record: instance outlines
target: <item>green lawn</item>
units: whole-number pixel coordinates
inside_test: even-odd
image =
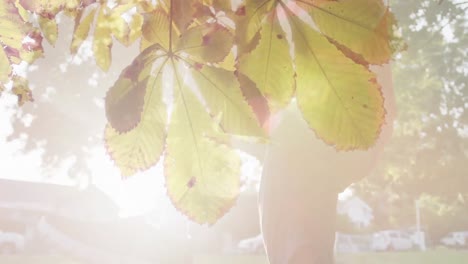
[[[337,257],[336,264],[468,264],[468,251],[452,251],[439,249],[425,252],[383,253],[373,253],[351,254],[342,254]],[[217,264],[221,263],[226,264],[268,264],[264,256],[260,256],[207,256],[196,258],[194,264]]]

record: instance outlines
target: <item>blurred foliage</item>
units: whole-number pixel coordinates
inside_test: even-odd
[[[468,205],[466,201],[468,193],[468,82],[468,3],[464,1],[400,1],[391,1],[391,6],[402,27],[409,48],[394,64],[394,83],[398,115],[395,125],[393,138],[387,147],[384,160],[374,175],[356,185],[356,189],[374,209],[377,224],[382,229],[394,227],[407,227],[415,225],[415,200],[420,199],[423,226],[429,231],[429,235],[436,240],[449,231],[458,230],[468,230]]]
[[[451,200],[444,197],[423,195],[419,201],[421,209],[421,217],[423,225],[428,232],[428,240],[434,243],[439,243],[440,239],[445,236],[450,232],[468,230],[468,204],[462,199]]]

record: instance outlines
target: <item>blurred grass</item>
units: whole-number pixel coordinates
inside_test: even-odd
[[[387,252],[383,253],[351,254],[338,256],[337,259],[336,264],[420,264],[468,264],[468,251],[457,251],[441,249],[439,250],[432,250],[425,252],[405,252],[391,253]]]
[[[268,264],[267,260],[265,256],[255,255],[251,256],[245,255],[239,256],[235,255],[232,255],[228,256],[203,256],[195,257],[193,264]]]
[[[442,249],[421,252],[371,253],[349,254],[342,254],[337,257],[336,264],[468,264],[468,251],[458,251]],[[229,255],[227,256],[199,256],[195,257],[193,264],[268,264],[266,257],[259,255]],[[63,257],[55,256],[0,256],[0,264],[85,264],[85,263]]]
[[[0,256],[0,264],[84,264],[84,263],[73,260],[71,260],[68,258],[56,256],[17,256],[11,255],[13,256]]]
[[[337,257],[336,264],[468,264],[468,251],[457,251],[440,249],[442,250],[432,250],[425,252],[407,252],[385,253],[371,253],[349,254],[342,254]],[[196,258],[193,264],[269,264],[264,256],[201,256]]]

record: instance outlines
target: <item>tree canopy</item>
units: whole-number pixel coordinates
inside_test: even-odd
[[[87,39],[92,39],[92,49],[96,64],[104,71],[109,70],[116,55],[111,52],[114,44],[129,46],[138,41],[140,53],[121,72],[114,84],[108,90],[105,99],[105,110],[108,122],[103,135],[107,150],[124,177],[146,170],[160,161],[164,162],[164,170],[168,194],[176,207],[196,222],[213,223],[233,205],[239,191],[240,158],[230,143],[232,136],[268,138],[261,126],[267,115],[287,106],[292,99],[296,99],[303,117],[319,138],[341,151],[369,148],[375,143],[385,119],[384,99],[374,73],[369,69],[370,65],[388,63],[394,54],[404,48],[391,10],[380,0],[299,0],[295,1],[265,0],[248,0],[233,4],[229,1],[205,0],[164,0],[151,2],[135,0],[108,1],[78,0],[73,1],[9,0],[0,5],[0,42],[4,48],[0,51],[0,89],[17,95],[20,106],[34,99],[26,80],[15,73],[14,66],[24,61],[30,64],[43,54],[43,38],[53,45],[60,37],[58,33],[59,16],[64,15],[73,19],[74,28],[69,50],[76,55]]]

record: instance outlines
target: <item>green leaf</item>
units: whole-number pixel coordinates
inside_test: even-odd
[[[221,125],[225,132],[239,135],[265,137],[265,133],[261,128],[258,121],[243,95],[236,77],[234,73],[223,69],[210,66],[206,66],[196,67],[196,65],[190,68],[191,73],[213,116],[221,115]]]
[[[120,133],[108,124],[105,131],[105,140],[108,152],[119,168],[123,176],[130,176],[139,171],[148,169],[157,163],[164,149],[165,138],[166,108],[162,100],[162,79],[160,73],[158,76],[145,79],[146,89],[148,91],[145,96],[144,108],[141,116],[141,120],[135,128],[126,133]]]
[[[56,22],[55,19],[51,19],[40,16],[39,15],[38,20],[38,21],[44,36],[51,45],[54,45],[57,39],[58,33],[58,27]]]
[[[277,107],[283,107],[287,105],[293,95],[295,83],[294,78],[294,71],[292,61],[289,50],[289,46],[283,31],[274,12],[268,18],[268,22],[264,24],[261,30],[261,37],[257,46],[252,52],[244,54],[239,61],[238,70],[255,82],[258,88],[269,101]]]
[[[222,26],[216,23],[210,23],[191,28],[181,35],[177,43],[175,48],[177,52],[185,52],[189,54],[191,58],[199,62],[209,63],[210,62],[219,62],[225,59],[229,53],[233,45],[233,36],[229,30]]]
[[[371,64],[382,64],[388,62],[395,51],[392,43],[396,37],[394,31],[396,24],[392,14],[387,7],[383,4],[382,0],[350,0],[334,1],[298,0],[298,2],[309,8],[315,23],[323,34],[340,43],[358,54],[360,54]]]
[[[297,79],[297,96],[298,104],[306,120],[315,131],[317,135],[330,144],[335,145],[337,149],[348,150],[357,148],[365,150],[374,144],[380,132],[384,119],[385,111],[383,105],[383,97],[379,86],[375,80],[375,75],[363,66],[355,63],[341,52],[324,37],[302,21],[296,16],[290,16],[292,35],[295,44]]]
[[[77,20],[75,22],[75,27],[72,41],[71,45],[70,50],[72,54],[76,54],[76,53],[83,42],[87,37],[89,33],[92,23],[94,19],[95,15],[97,9],[93,9],[89,11],[89,12],[80,22],[80,19],[82,14],[81,12],[79,16],[77,16]]]
[[[176,71],[175,104],[170,123],[167,141],[167,152],[165,163],[166,184],[169,196],[176,207],[193,220],[201,224],[205,223],[213,224],[233,206],[238,195],[240,184],[239,180],[240,162],[238,155],[229,147],[218,143],[207,137],[216,135],[212,120],[201,103],[190,90],[186,88],[181,77]]]

